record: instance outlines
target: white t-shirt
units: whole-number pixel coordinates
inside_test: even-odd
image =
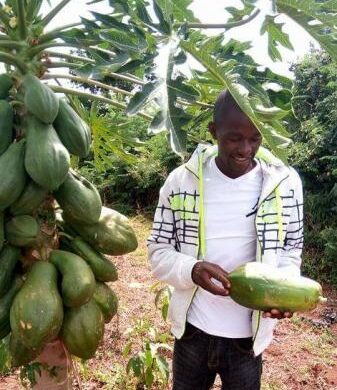
[[[205,260],[220,265],[225,271],[230,272],[241,265],[256,259],[256,243],[255,216],[262,185],[262,171],[259,163],[249,172],[235,179],[229,178],[220,171],[215,162],[215,158],[211,158],[204,170],[204,199],[205,221],[206,255]],[[251,322],[251,310],[237,304],[230,297],[226,297],[214,295],[199,287],[194,297],[187,316],[187,321],[207,333],[213,335],[231,338],[252,337]],[[217,280],[211,279],[215,283],[221,284]]]

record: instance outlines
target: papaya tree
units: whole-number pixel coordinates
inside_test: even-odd
[[[291,113],[292,82],[267,68],[261,69],[247,52],[251,43],[225,39],[228,30],[250,23],[263,11],[255,0],[243,0],[241,8],[226,8],[231,17],[222,25],[202,24],[188,7],[193,0],[108,0],[110,13],[92,12],[90,19],[81,17],[80,22],[48,30],[48,25],[71,0],[60,0],[46,15],[41,15],[42,0],[6,0],[0,2],[0,59],[7,71],[0,76],[0,119],[2,126],[0,137],[0,273],[1,337],[10,334],[10,349],[13,365],[23,365],[35,359],[51,363],[43,354],[52,340],[60,340],[64,351],[84,359],[92,358],[103,336],[104,326],[116,312],[116,296],[106,283],[117,279],[116,266],[103,255],[117,256],[136,249],[137,240],[126,218],[115,211],[103,207],[98,193],[94,186],[71,169],[71,157],[86,158],[91,148],[95,122],[90,116],[87,124],[72,96],[104,103],[126,112],[129,116],[140,115],[147,120],[152,131],[169,131],[172,148],[183,157],[189,130],[209,120],[215,95],[222,89],[228,89],[240,106],[263,135],[265,144],[284,161],[290,136],[285,126]],[[291,41],[275,18],[280,14],[285,14],[304,27],[336,59],[335,25],[336,1],[271,0],[272,12],[266,13],[260,32],[268,35],[268,49],[273,60],[281,59],[279,45],[291,48]],[[77,87],[69,88],[58,81],[63,79],[96,87],[105,93],[88,93]],[[191,78],[184,69],[190,55],[203,66],[203,71],[191,69]],[[221,34],[210,37],[201,32],[206,28],[221,28]],[[112,79],[121,80],[132,87],[123,89],[112,85]],[[70,74],[56,74],[55,68],[68,68]],[[102,139],[94,137],[95,151]],[[65,48],[61,53],[54,48]],[[65,95],[66,99],[61,98],[57,93]],[[116,153],[116,145],[110,146]],[[55,78],[59,83],[50,83]]]

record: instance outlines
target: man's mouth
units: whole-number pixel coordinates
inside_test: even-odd
[[[251,162],[251,158],[249,157],[233,157],[233,161],[234,159],[237,163],[241,164],[245,164]]]

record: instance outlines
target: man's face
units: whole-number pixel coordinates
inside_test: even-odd
[[[236,178],[248,172],[253,166],[253,159],[262,141],[261,135],[250,120],[244,114],[237,112],[233,112],[218,123],[210,123],[209,129],[214,139],[217,140],[218,146],[218,151],[217,164],[221,171],[230,177]]]

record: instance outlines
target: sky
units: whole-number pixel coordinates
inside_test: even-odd
[[[289,70],[289,65],[305,55],[309,50],[310,42],[317,46],[315,42],[306,31],[284,15],[277,18],[277,22],[284,23],[284,31],[289,34],[295,50],[293,51],[283,48],[279,48],[283,57],[283,62],[273,62],[269,57],[267,53],[267,43],[266,36],[261,36],[259,32],[265,12],[270,12],[270,0],[259,0],[259,4],[263,12],[251,22],[243,26],[229,30],[225,36],[229,38],[234,38],[241,41],[251,40],[253,44],[253,48],[249,52],[258,64],[270,67],[276,73],[292,76]],[[232,6],[240,6],[242,1],[236,0],[194,0],[191,7],[196,17],[205,23],[225,23],[228,18],[228,14],[225,10],[225,7]],[[86,11],[89,7],[86,4],[88,0],[73,0],[65,7],[49,25],[50,29],[63,25],[79,21],[79,16],[90,17],[90,14]],[[111,9],[106,1],[90,6],[90,10],[92,10],[103,13],[109,13]],[[50,10],[46,0],[41,11],[47,12]],[[208,34],[218,34],[221,30],[217,29],[215,30],[208,30]],[[51,0],[52,5],[58,4],[58,0]]]

